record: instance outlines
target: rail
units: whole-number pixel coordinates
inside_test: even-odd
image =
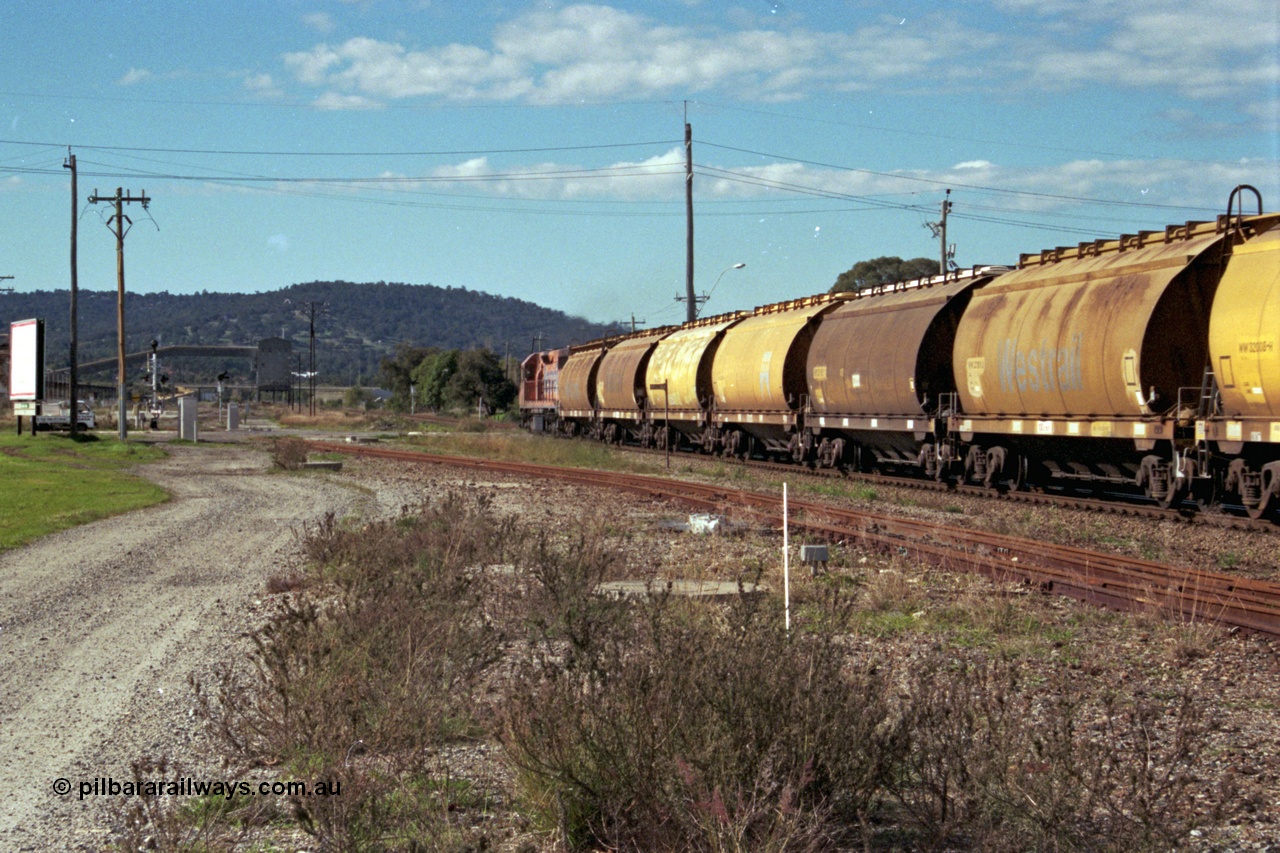
[[[816,502],[792,500],[791,527],[829,541],[838,541],[881,552],[916,556],[947,569],[976,572],[998,580],[1020,582],[1040,590],[1122,610],[1149,610],[1178,618],[1208,621],[1250,632],[1280,637],[1280,584],[1187,568],[1177,568],[1149,561],[909,519],[828,506]],[[781,523],[781,496],[648,476],[436,454],[368,446],[314,442],[317,450],[388,459],[406,463],[444,465],[629,491],[674,500],[699,508],[720,511],[739,508],[774,526]]]

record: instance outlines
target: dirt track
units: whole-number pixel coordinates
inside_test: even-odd
[[[184,762],[195,778],[218,779],[227,774],[201,763],[200,724],[193,717],[189,673],[204,674],[237,643],[266,580],[292,564],[297,545],[290,530],[331,510],[339,514],[375,510],[376,494],[344,486],[324,474],[270,475],[266,455],[243,446],[171,447],[171,458],[138,471],[174,495],[166,504],[59,533],[0,556],[0,850],[98,849],[109,840],[107,811],[122,802],[120,797],[79,797],[80,784],[99,778],[131,779],[129,764],[144,755],[165,753]],[[70,794],[53,792],[58,779],[70,781]]]

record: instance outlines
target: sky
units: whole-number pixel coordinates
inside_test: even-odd
[[[117,286],[111,204],[88,202],[122,189],[151,203],[126,205],[125,280],[129,292],[265,292],[312,280],[432,284],[516,297],[600,322],[623,321],[648,328],[683,320],[686,279],[685,121],[692,130],[695,291],[710,294],[704,316],[822,292],[857,261],[885,255],[939,257],[941,204],[951,189],[947,239],[958,267],[1016,263],[1020,253],[1215,217],[1238,183],[1256,186],[1267,210],[1280,209],[1280,7],[1274,0],[778,0],[625,0],[596,4],[475,0],[58,0],[0,6],[0,274],[16,292],[68,288],[72,204],[67,155],[77,157],[78,286],[103,291]]]

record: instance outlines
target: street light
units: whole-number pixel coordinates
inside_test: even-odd
[[[741,269],[747,265],[743,262],[739,262],[731,265],[723,270],[717,277],[710,292],[701,300],[701,304],[695,314],[700,313],[701,309],[712,296],[720,280],[727,271]]]

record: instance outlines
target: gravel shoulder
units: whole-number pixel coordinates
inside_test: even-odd
[[[105,812],[119,797],[79,797],[80,785],[99,779],[130,780],[130,763],[147,754],[168,753],[184,762],[195,778],[220,779],[218,767],[201,767],[200,725],[193,717],[188,675],[207,673],[217,661],[228,659],[250,621],[263,621],[266,605],[260,600],[267,578],[292,566],[297,548],[292,530],[331,511],[340,514],[378,512],[377,493],[323,474],[269,474],[266,454],[245,446],[170,447],[170,458],[137,471],[172,494],[168,503],[65,531],[0,555],[0,823],[0,850],[98,849],[109,840]],[[71,792],[60,796],[53,791],[56,779],[69,780]]]

